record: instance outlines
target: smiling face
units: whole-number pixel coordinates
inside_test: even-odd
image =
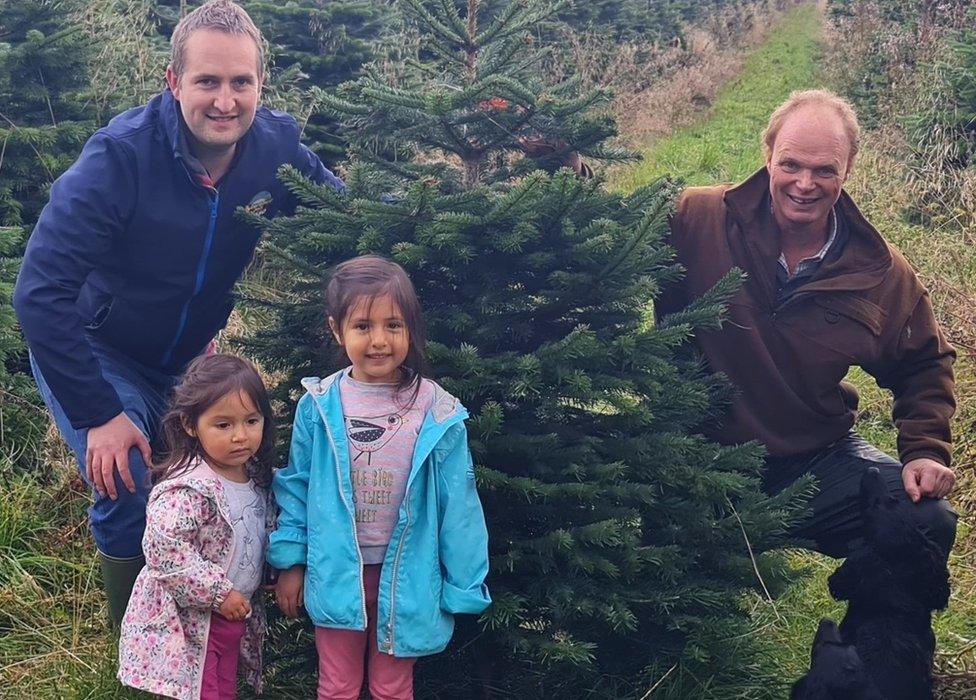
[[[410,341],[410,335],[401,311],[390,295],[382,295],[374,298],[364,296],[351,305],[340,326],[333,317],[329,318],[330,327],[336,339],[343,348],[353,366],[352,377],[357,380],[369,383],[395,383],[398,379],[399,369],[407,357]]]
[[[186,41],[183,74],[176,75],[171,66],[167,70],[167,82],[174,96],[179,102],[182,115],[190,132],[191,142],[195,155],[202,160],[215,154],[231,152],[252,124],[259,101],[262,85],[258,70],[258,51],[253,39],[246,35],[236,35],[208,29],[201,29],[192,33]]]
[[[818,105],[809,105],[797,109],[787,117],[776,137],[767,163],[774,216],[783,233],[826,230],[830,212],[839,197],[851,165],[850,144],[841,119],[831,108]]]
[[[194,427],[184,425],[185,430],[199,441],[206,461],[214,471],[228,479],[242,482],[247,480],[246,464],[257,452],[261,444],[264,426],[264,416],[245,391],[233,391],[223,396],[199,416]]]

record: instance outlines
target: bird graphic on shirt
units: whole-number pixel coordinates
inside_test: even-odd
[[[363,454],[367,454],[367,465],[371,464],[371,454],[378,451],[390,441],[403,424],[403,417],[397,414],[390,414],[385,416],[375,417],[347,417],[347,434],[352,446],[360,452],[352,460],[357,461]]]

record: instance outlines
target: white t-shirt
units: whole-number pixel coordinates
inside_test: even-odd
[[[262,583],[267,538],[266,525],[267,500],[251,480],[245,483],[237,483],[220,477],[229,506],[231,522],[234,532],[233,556],[227,571],[228,578],[232,581],[235,589],[249,599]]]

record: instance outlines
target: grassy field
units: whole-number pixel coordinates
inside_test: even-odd
[[[742,181],[762,164],[760,136],[769,114],[792,90],[822,86],[821,69],[825,56],[819,41],[823,18],[813,5],[793,9],[745,63],[741,75],[721,92],[707,120],[653,143],[643,144],[644,162],[613,174],[612,184],[625,191],[662,174],[671,173],[691,184]],[[880,134],[865,137],[865,148],[847,188],[867,216],[909,258],[933,293],[934,302],[942,320],[969,316],[952,308],[961,295],[937,292],[946,288],[970,292],[976,288],[976,260],[972,228],[960,230],[958,219],[930,228],[907,225],[901,216],[905,208],[904,166],[885,156]],[[937,617],[939,698],[976,698],[976,544],[965,515],[976,500],[976,484],[968,477],[976,457],[971,428],[976,410],[976,370],[968,350],[961,346],[957,372],[959,409],[955,422],[957,472],[961,478],[952,502],[963,516],[951,562],[954,586],[949,610]],[[767,642],[769,664],[776,667],[785,678],[795,678],[808,667],[810,643],[820,617],[841,618],[844,608],[829,597],[825,582],[837,562],[808,552],[796,552],[792,559],[810,574],[772,604],[761,597],[750,600],[755,634]],[[865,373],[854,369],[850,377],[862,396],[858,431],[881,448],[894,454],[895,431],[890,419],[890,394],[879,389]],[[775,697],[757,687],[755,697]]]

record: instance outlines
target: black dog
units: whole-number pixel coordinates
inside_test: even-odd
[[[913,521],[910,504],[890,496],[878,470],[873,468],[865,473],[861,483],[861,502],[865,528],[865,545],[849,557],[829,579],[830,591],[835,599],[848,601],[848,610],[840,626],[841,639],[853,645],[865,668],[884,698],[891,700],[928,700],[931,696],[931,670],[936,642],[931,627],[931,612],[946,607],[949,596],[948,571],[938,546]]]
[[[812,647],[810,671],[794,684],[790,696],[791,700],[884,700],[884,696],[879,691],[865,670],[864,666],[854,646],[844,643],[836,623],[828,619],[823,619],[820,623]]]

